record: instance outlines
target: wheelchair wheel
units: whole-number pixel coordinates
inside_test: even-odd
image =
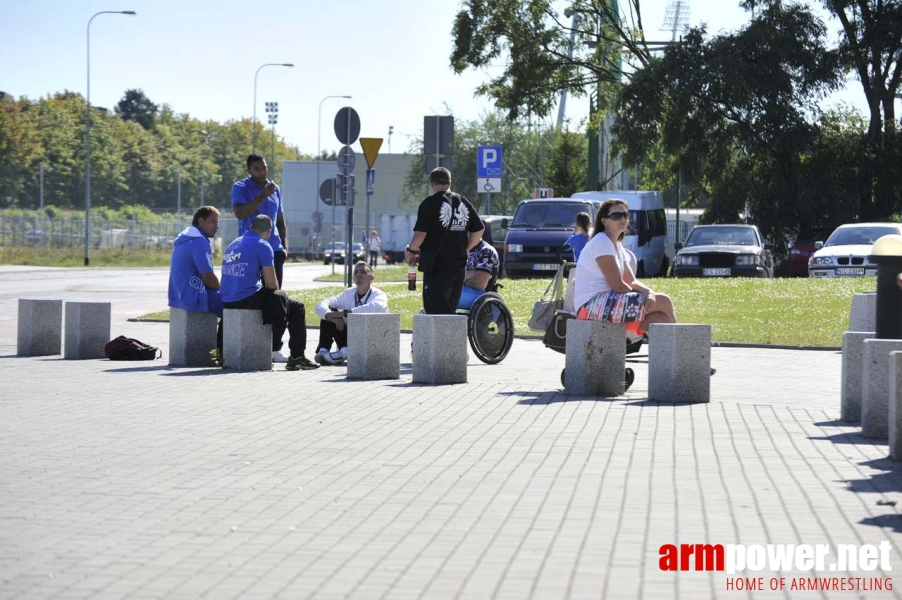
[[[476,299],[470,309],[468,317],[468,336],[471,347],[478,359],[487,364],[495,364],[500,362],[506,357],[513,343],[514,331],[512,317],[508,308],[501,297],[494,293],[486,293]]]

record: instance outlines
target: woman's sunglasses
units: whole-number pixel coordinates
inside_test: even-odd
[[[629,212],[611,212],[605,217],[613,220],[617,220],[617,221],[629,218]]]

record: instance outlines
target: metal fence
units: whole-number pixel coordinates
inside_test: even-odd
[[[85,220],[81,218],[54,218],[35,216],[18,216],[0,215],[0,247],[24,247],[69,248],[83,247],[85,242]],[[169,248],[175,236],[189,224],[192,217],[188,216],[182,221],[154,222],[141,222],[134,220],[116,220],[92,219],[91,248],[134,249]]]

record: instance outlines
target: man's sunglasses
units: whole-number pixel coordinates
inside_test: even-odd
[[[605,217],[613,220],[617,220],[617,221],[629,218],[629,212],[611,212]]]

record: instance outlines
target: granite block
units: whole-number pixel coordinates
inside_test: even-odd
[[[40,300],[18,299],[17,356],[38,356],[57,355],[61,354],[62,344],[62,322],[63,300]]]

